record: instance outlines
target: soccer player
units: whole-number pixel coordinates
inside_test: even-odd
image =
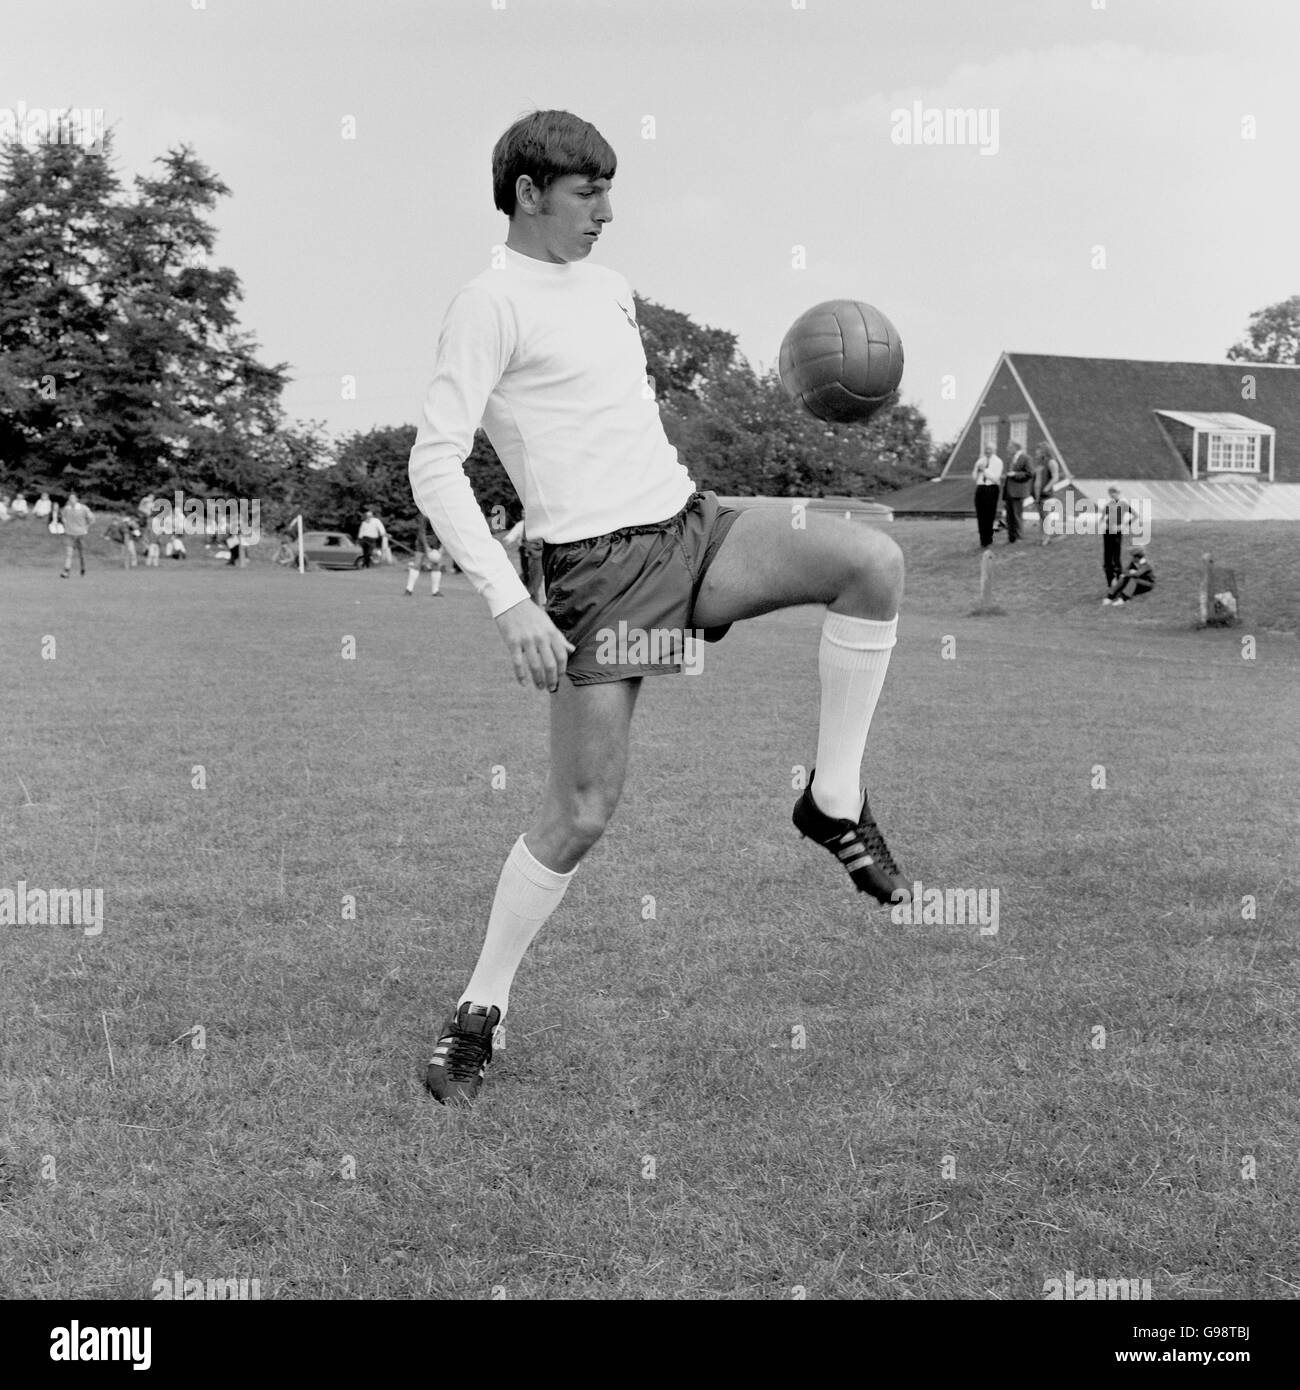
[[[910,896],[859,785],[867,735],[894,644],[904,571],[900,548],[880,531],[813,512],[797,527],[790,515],[722,507],[713,493],[699,492],[665,436],[647,376],[632,290],[622,275],[588,261],[610,221],[616,154],[594,127],[565,111],[538,111],[518,121],[498,140],[491,157],[495,205],[510,221],[498,262],[459,291],[447,310],[409,469],[414,497],[451,555],[487,603],[519,681],[550,692],[550,777],[542,806],[502,868],[479,960],[426,1070],[426,1084],[437,1101],[467,1103],[478,1093],[519,962],[613,814],[624,784],[632,717],[644,677],[682,671],[679,645],[631,640],[612,657],[600,631],[696,633],[717,642],[736,621],[794,605],[827,604],[819,651],[820,709],[815,770],[794,809],[795,827],[837,856],[858,889],[887,904]],[[547,608],[536,605],[486,522],[463,468],[481,421],[523,503],[528,536],[542,540]]]
[[[442,596],[440,586],[442,570],[442,553],[429,529],[427,517],[421,512],[414,549],[408,563],[406,584],[404,592],[408,596],[412,595],[420,573],[427,572],[431,578],[431,596],[437,597]]]
[[[70,492],[60,514],[59,523],[63,529],[65,548],[64,564],[60,574],[60,578],[69,578],[74,554],[79,561],[81,577],[86,574],[83,542],[94,519],[93,513],[80,500],[77,492]]]

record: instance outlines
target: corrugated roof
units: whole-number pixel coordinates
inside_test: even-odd
[[[974,517],[974,482],[968,477],[953,477],[930,480],[889,494],[889,503],[896,515]],[[1069,491],[1078,491],[1068,482],[1058,487],[1056,495],[1063,496]]]
[[[1274,428],[1266,423],[1254,420],[1243,415],[1229,412],[1188,412],[1157,409],[1156,413],[1200,430],[1223,431],[1239,431],[1270,434],[1276,433]]]
[[[1300,484],[1262,484],[1257,482],[1217,479],[1194,482],[1152,482],[1114,477],[1100,480],[1083,480],[1078,488],[1091,501],[1103,500],[1111,482],[1120,488],[1124,500],[1130,502],[1149,501],[1153,526],[1165,521],[1235,520],[1300,520]]]

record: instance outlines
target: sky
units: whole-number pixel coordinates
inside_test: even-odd
[[[538,107],[569,109],[595,124],[618,152],[611,224],[592,257],[626,274],[638,294],[735,333],[751,364],[772,366],[787,327],[813,303],[844,297],[873,303],[897,325],[907,353],[902,395],[924,411],[937,441],[953,437],[975,407],[1002,351],[1221,361],[1254,310],[1300,292],[1300,119],[1295,82],[1300,6],[1293,0],[140,0],[43,0],[6,6],[0,53],[0,108],[99,108],[115,134],[117,167],[126,181],[184,142],[232,189],[215,211],[216,262],[234,268],[244,287],[241,319],[266,361],[290,364],[285,410],[338,433],[417,421],[443,311],[457,289],[486,266],[507,225],[491,204],[490,149],[512,120]],[[921,143],[926,124],[969,109],[977,125],[946,124],[944,143]]]

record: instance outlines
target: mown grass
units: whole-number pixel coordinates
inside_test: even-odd
[[[401,598],[402,572],[299,575],[269,569],[96,570],[83,584],[17,565],[0,572],[0,885],[103,886],[106,930],[4,926],[0,1292],[12,1297],[147,1297],[157,1276],[258,1277],[263,1298],[790,1298],[1036,1298],[1061,1275],[1150,1278],[1156,1299],[1294,1297],[1300,1128],[1296,1094],[1296,642],[1258,625],[1255,659],[1242,660],[1242,632],[1191,632],[1192,598],[1173,595],[1173,533],[1151,546],[1169,609],[1101,610],[1097,556],[1077,541],[997,559],[1005,619],[966,619],[979,587],[974,539],[950,524],[898,524],[911,564],[902,633],[867,755],[872,800],[903,865],[926,884],[999,888],[1000,932],[892,925],[789,827],[793,770],[814,757],[818,613],[799,609],[740,626],[707,656],[702,677],[646,682],[625,804],[520,970],[504,1048],[472,1113],[441,1110],[420,1089],[423,1057],[475,958],[501,859],[532,813],[544,781],[545,697],[515,687],[482,606],[456,577],[443,600]]]

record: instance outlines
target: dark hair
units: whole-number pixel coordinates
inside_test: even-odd
[[[516,186],[519,176],[528,174],[543,193],[557,178],[579,173],[590,178],[614,179],[618,160],[612,148],[595,127],[568,112],[549,110],[534,112],[516,121],[497,141],[492,156],[494,206],[511,218],[517,210]]]

